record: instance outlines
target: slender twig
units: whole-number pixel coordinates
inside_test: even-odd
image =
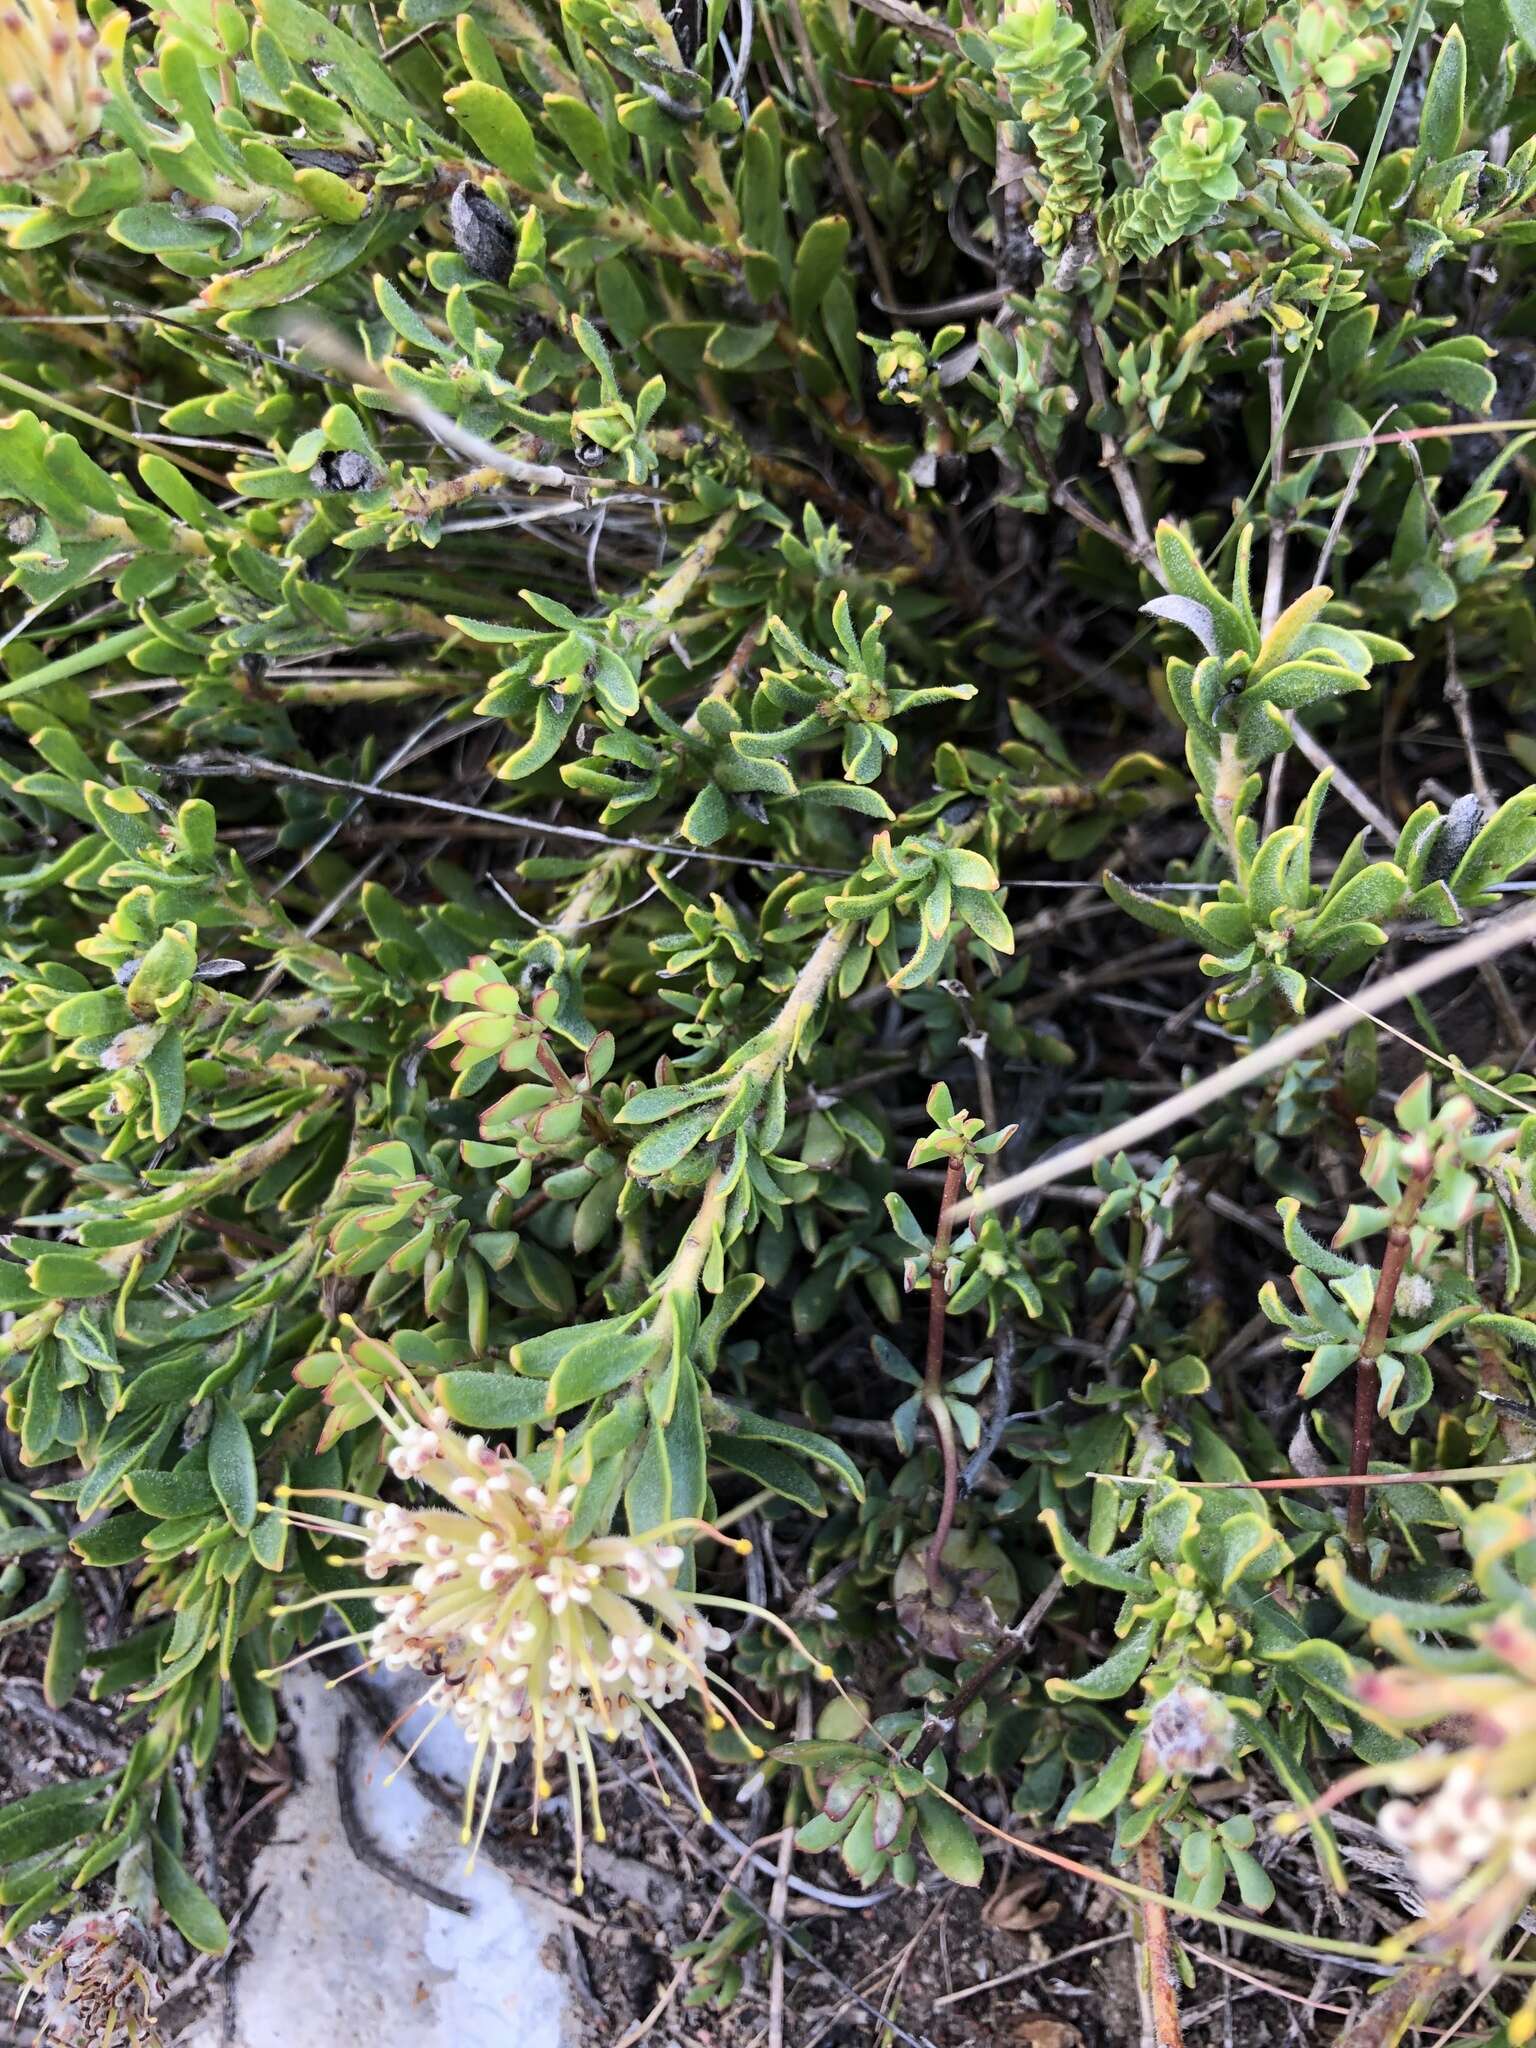
[[[253,778],[300,784],[420,807],[449,815],[610,848],[625,847],[673,858],[702,859],[773,872],[822,874],[843,877],[851,871],[721,852],[712,848],[701,848],[604,833],[592,828],[510,812],[498,812],[413,791],[381,789],[366,783],[305,770],[252,755],[231,756],[188,756],[162,767],[160,773],[189,781],[209,777],[237,779]]]
[[[1134,183],[1139,183],[1145,172],[1145,157],[1135,117],[1130,87],[1123,59],[1125,39],[1116,22],[1111,0],[1089,0],[1089,9],[1100,59],[1115,116],[1121,150]]]
[[[1161,1258],[1167,1239],[1167,1228],[1155,1214],[1151,1225],[1145,1232],[1139,1252],[1127,1274],[1123,1297],[1113,1325],[1104,1343],[1102,1357],[1106,1370],[1111,1370],[1129,1333],[1138,1305],[1138,1283],[1142,1275]],[[1175,1174],[1157,1206],[1167,1208],[1171,1214],[1179,1194],[1179,1176]]]
[[[1313,587],[1321,585],[1326,579],[1330,563],[1373,450],[1373,439],[1367,436],[1360,444],[1331,523],[1314,572]],[[1375,425],[1378,429],[1397,408],[1395,403],[1381,414]],[[1302,458],[1322,451],[1315,449],[1303,449],[1297,453]]]
[[[942,1393],[947,1299],[945,1269],[953,1228],[953,1212],[963,1190],[963,1158],[957,1153],[948,1160],[933,1248],[930,1257],[930,1305],[924,1383],[924,1403],[938,1439],[943,1467],[943,1490],[939,1518],[925,1555],[927,1579],[936,1599],[944,1593],[943,1552],[952,1528],[958,1497],[958,1458],[953,1421]]]
[[[1498,799],[1489,782],[1481,760],[1466,687],[1460,673],[1455,628],[1447,622],[1444,695],[1456,722],[1467,762],[1472,790],[1486,815],[1498,808]],[[1526,1027],[1503,976],[1497,967],[1487,963],[1479,972],[1494,1005],[1511,1054],[1526,1040]]]
[[[1017,1349],[1017,1332],[1012,1317],[1004,1312],[1000,1318],[994,1352],[992,1378],[992,1403],[988,1421],[961,1473],[961,1491],[969,1496],[996,1453],[1012,1418],[1013,1367]]]
[[[1119,497],[1130,530],[1133,556],[1161,585],[1164,581],[1138,483],[1117,440],[1103,423],[1099,429],[1102,466],[1107,469]],[[1107,419],[1110,403],[1106,377],[1096,332],[1085,308],[1078,313],[1076,328],[1093,406],[1102,422]]]
[[[942,1738],[956,1726],[963,1713],[1008,1664],[1018,1659],[1029,1647],[1065,1582],[1058,1571],[1019,1621],[1005,1632],[988,1658],[957,1691],[942,1714],[930,1714],[907,1761],[913,1769],[920,1769]]]
[[[668,2009],[688,1976],[690,1962],[685,1958],[676,1968],[648,2013],[633,2023],[618,2040],[614,2048],[634,2048],[649,2035]],[[743,1848],[700,1928],[696,1939],[702,1939],[708,1935],[730,1895],[736,1891],[735,1881],[760,1843]]]
[[[329,367],[339,371],[358,385],[374,390],[396,411],[462,457],[526,486],[556,487],[568,490],[582,503],[589,503],[595,480],[552,464],[531,462],[510,454],[466,428],[415,393],[398,387],[335,330],[305,314],[293,319],[293,338]]]
[[[1098,515],[1074,492],[1069,483],[1058,481],[1051,486],[1051,500],[1086,530],[1109,542],[1134,562],[1141,564],[1145,558],[1137,542],[1123,531]]]
[[[1352,2009],[1301,1995],[1283,1984],[1233,1963],[1230,1958],[1195,1944],[1186,1938],[1181,1940],[1181,1946],[1190,1955],[1258,1990],[1313,2011],[1325,2012],[1348,2018],[1354,2018]],[[1195,2015],[1188,2016],[1193,2022]]]
[[[1334,788],[1365,822],[1369,824],[1390,844],[1397,839],[1397,828],[1386,813],[1342,767],[1308,728],[1302,724],[1295,710],[1287,709],[1282,713],[1293,742],[1315,769],[1331,771]]]
[[[935,2011],[999,1989],[1047,1970],[1055,1970],[1068,1961],[1129,1939],[1129,1929],[1120,1930],[1077,1944],[1065,1950],[943,1995],[933,2000]]]
[[[1154,2048],[1184,2048],[1178,2002],[1178,1980],[1174,1966],[1167,1910],[1160,1896],[1143,1898],[1138,1907]],[[1137,1875],[1147,1893],[1162,1895],[1164,1878],[1160,1827],[1154,1824],[1141,1837],[1136,1850]]]
[[[857,0],[857,4],[880,19],[917,37],[952,51],[958,50],[959,42],[954,30],[940,18],[909,0]]]
[[[816,129],[825,141],[842,189],[854,217],[882,299],[894,304],[898,296],[883,244],[865,198],[862,181],[856,173],[842,135],[838,116],[827,98],[816,53],[805,24],[798,0],[784,0],[785,12],[801,59],[805,83],[816,107]]]
[[[1377,121],[1354,187],[1354,195],[1341,231],[1346,242],[1356,234],[1397,105],[1425,22],[1429,0],[1412,0],[1409,16],[1401,33],[1396,62],[1382,99]],[[1283,434],[1302,397],[1307,377],[1343,279],[1349,274],[1346,265],[1333,263],[1324,296],[1314,313],[1280,421]],[[1218,553],[1223,555],[1242,528],[1244,517],[1262,488],[1265,476],[1260,472],[1238,509]],[[1319,452],[1309,448],[1304,454]]]
[[[1372,1451],[1380,1390],[1379,1359],[1387,1346],[1398,1291],[1410,1249],[1412,1225],[1429,1190],[1432,1167],[1410,1175],[1394,1210],[1366,1332],[1357,1360],[1350,1474],[1355,1478],[1368,1472]],[[1350,1493],[1347,1515],[1347,1534],[1351,1547],[1358,1552],[1363,1543],[1367,1495],[1358,1487]]]
[[[1282,611],[1289,528],[1278,501],[1285,465],[1284,396],[1284,359],[1273,337],[1265,371],[1268,384],[1271,435],[1269,455],[1272,503],[1270,508],[1266,581],[1261,614],[1261,631],[1267,635]]]
[[[1407,1970],[1375,1994],[1362,2016],[1337,2037],[1336,2048],[1392,2048],[1427,2018],[1453,1980],[1447,1966],[1442,1963],[1420,1963]]]
[[[1135,1147],[1348,1030],[1359,1015],[1358,1005],[1342,1000],[1286,1030],[1230,1066],[1170,1096],[1154,1106],[970,1196],[956,1207],[956,1222],[1018,1200],[1047,1183],[1083,1169],[1123,1149]],[[1480,931],[1411,967],[1394,973],[1371,987],[1375,1008],[1390,1008],[1454,975],[1536,939],[1536,908],[1493,920]]]
[[[1193,1478],[1179,1480],[1182,1487],[1192,1490],[1293,1491],[1357,1488],[1362,1489],[1408,1485],[1437,1485],[1453,1483],[1495,1482],[1502,1477],[1529,1471],[1529,1460],[1501,1464],[1363,1474],[1207,1481]],[[1156,1485],[1161,1478],[1090,1470],[1084,1478],[1120,1485]]]
[[[1456,721],[1466,756],[1473,790],[1484,810],[1490,813],[1497,808],[1497,799],[1490,786],[1480,757],[1465,684],[1460,675],[1455,628],[1448,623],[1446,630],[1446,660],[1444,694]]]
[[[471,1901],[428,1880],[404,1862],[392,1857],[368,1835],[359,1816],[352,1773],[356,1723],[349,1715],[343,1719],[339,1730],[335,1759],[335,1785],[342,1828],[354,1858],[401,1889],[408,1891],[441,1909],[465,1916],[473,1910]]]
[[[1302,457],[1359,449],[1369,452],[1376,448],[1410,443],[1429,438],[1439,439],[1454,436],[1483,436],[1496,437],[1503,434],[1536,430],[1536,418],[1524,417],[1506,420],[1489,420],[1410,428],[1383,434],[1374,429],[1366,435],[1302,447],[1295,452]]]
[[[792,1772],[786,1794],[785,1821],[778,1850],[776,1874],[770,1895],[770,1921],[782,1925],[786,1915],[790,1872],[795,1848],[795,1808],[799,1793],[797,1777]],[[771,1947],[769,1994],[768,2048],[784,2048],[785,1947],[782,1935],[775,1927],[770,1933]],[[812,1702],[809,1686],[803,1685],[797,1702],[795,1736],[802,1741],[811,1736],[813,1725]]]

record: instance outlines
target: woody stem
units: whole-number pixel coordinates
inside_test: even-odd
[[[943,1491],[938,1522],[926,1553],[926,1571],[931,1591],[938,1597],[944,1588],[942,1554],[952,1529],[958,1494],[958,1459],[952,1419],[942,1393],[947,1297],[945,1270],[953,1227],[953,1210],[963,1190],[963,1162],[957,1154],[948,1161],[935,1238],[930,1259],[930,1307],[924,1383],[924,1404],[932,1422],[943,1460]]]
[[[1380,1391],[1379,1359],[1387,1346],[1397,1294],[1410,1249],[1412,1225],[1428,1191],[1429,1175],[1414,1175],[1408,1182],[1394,1212],[1365,1334],[1357,1362],[1350,1476],[1358,1479],[1369,1471]],[[1350,1546],[1358,1550],[1363,1542],[1368,1490],[1356,1487],[1349,1495],[1346,1528]]]

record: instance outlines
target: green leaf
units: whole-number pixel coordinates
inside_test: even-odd
[[[551,1415],[585,1404],[643,1374],[658,1354],[658,1339],[648,1334],[629,1334],[621,1327],[601,1330],[585,1336],[564,1355],[545,1387],[545,1413]]]
[[[536,148],[532,129],[522,110],[508,93],[490,84],[474,81],[454,86],[445,96],[445,102],[492,165],[519,187],[530,190],[542,182],[538,176]]]
[[[566,94],[549,93],[544,96],[545,112],[551,126],[570,152],[577,165],[589,173],[600,190],[613,196],[617,173],[608,135],[600,119],[584,102]]]
[[[71,1547],[87,1564],[98,1567],[120,1567],[137,1563],[141,1558],[144,1540],[157,1526],[157,1519],[152,1515],[135,1510],[119,1510],[88,1531],[78,1531],[71,1537]]]
[[[257,1677],[255,1657],[248,1639],[238,1644],[231,1660],[231,1679],[236,1708],[245,1731],[254,1748],[261,1754],[268,1754],[275,1745],[278,1733],[278,1719],[276,1697],[272,1687]]]
[[[1421,109],[1418,136],[1419,148],[1431,162],[1439,162],[1457,152],[1465,122],[1466,68],[1466,46],[1460,28],[1453,24],[1446,31],[1428,80]]]
[[[980,940],[1006,955],[1014,951],[1014,939],[1011,925],[996,897],[971,888],[961,887],[954,890],[953,901],[955,910]]]
[[[47,1299],[64,1301],[88,1299],[115,1291],[119,1282],[109,1269],[83,1252],[65,1250],[45,1253],[32,1260],[26,1269],[29,1285],[35,1293]]]
[[[1082,1545],[1066,1526],[1055,1509],[1045,1509],[1039,1517],[1059,1554],[1068,1583],[1086,1582],[1126,1594],[1145,1597],[1150,1589],[1150,1582],[1145,1576],[1111,1558],[1099,1556]]]
[[[0,1866],[8,1866],[66,1844],[81,1834],[91,1832],[99,1823],[108,1787],[99,1779],[84,1779],[77,1783],[46,1787],[15,1801],[0,1810]]]
[[[298,0],[254,0],[255,13],[276,39],[283,53],[294,67],[321,66],[328,93],[348,100],[360,114],[401,130],[413,125],[422,129],[421,110],[398,89],[383,63],[320,13]]]
[[[441,1374],[435,1382],[435,1393],[454,1421],[473,1430],[505,1430],[538,1420],[547,1414],[548,1383],[540,1379],[522,1378],[509,1371],[456,1370]]]
[[[1531,59],[1536,60],[1536,0],[1504,0],[1504,9],[1511,29]]]
[[[254,1451],[246,1424],[223,1394],[215,1398],[215,1418],[209,1438],[208,1476],[233,1529],[240,1535],[248,1535],[257,1516],[259,1485]]]
[[[957,1885],[980,1886],[984,1865],[981,1849],[970,1826],[955,1807],[935,1794],[926,1793],[916,1801],[918,1827],[925,1848],[939,1871]]]
[[[1282,1197],[1276,1205],[1281,1221],[1286,1248],[1292,1258],[1311,1271],[1326,1277],[1344,1278],[1352,1269],[1352,1262],[1322,1245],[1303,1228],[1299,1221],[1300,1202],[1294,1197]]]
[[[24,1315],[39,1306],[43,1298],[32,1290],[28,1283],[25,1268],[0,1258],[0,1312],[12,1311]]]
[[[190,1463],[190,1457],[172,1471],[143,1470],[130,1474],[125,1481],[125,1490],[135,1506],[154,1518],[170,1519],[211,1510],[219,1503],[205,1472]]]
[[[280,254],[245,269],[228,272],[211,280],[202,290],[202,301],[222,314],[275,307],[307,295],[333,277],[351,269],[384,232],[376,215],[370,214],[349,228],[326,226],[297,243],[286,245]]]
[[[680,1164],[696,1147],[716,1120],[717,1110],[711,1106],[674,1117],[638,1144],[629,1155],[626,1168],[633,1177],[647,1178],[665,1173]]]
[[[845,261],[851,233],[848,221],[835,215],[816,220],[806,231],[795,254],[790,289],[790,307],[792,320],[797,330],[805,333],[832,282],[838,275]]]
[[[827,1511],[825,1497],[821,1489],[797,1460],[769,1444],[717,1435],[711,1440],[710,1453],[715,1460],[817,1516],[824,1517]]]
[[[183,1042],[179,1031],[171,1030],[161,1037],[142,1063],[142,1069],[149,1086],[153,1132],[157,1141],[164,1142],[172,1136],[182,1121],[186,1105],[186,1066]]]
[[[690,806],[681,823],[680,835],[692,844],[704,846],[714,845],[728,830],[731,815],[729,801],[717,784],[711,782],[704,785]]]
[[[1105,1820],[1112,1815],[1134,1786],[1137,1768],[1145,1742],[1145,1732],[1138,1730],[1119,1746],[1107,1764],[1089,1780],[1062,1817],[1063,1824]]]
[[[842,809],[858,815],[884,822],[895,817],[888,802],[876,789],[843,782],[800,784],[796,792],[800,800],[822,806]]]
[[[222,1954],[228,1946],[229,1930],[214,1902],[196,1881],[157,1831],[152,1836],[151,1847],[156,1893],[165,1912],[182,1936],[195,1948],[210,1954]]]
[[[89,1654],[84,1610],[77,1590],[72,1581],[54,1620],[44,1670],[44,1696],[49,1706],[60,1709],[73,1697]]]
[[[1336,928],[1352,922],[1363,921],[1374,924],[1390,918],[1398,908],[1406,888],[1406,877],[1395,864],[1383,861],[1367,866],[1330,894],[1314,917],[1301,927],[1308,945]]]
[[[1151,1657],[1157,1630],[1156,1624],[1148,1623],[1134,1631],[1100,1664],[1076,1681],[1053,1677],[1045,1682],[1050,1698],[1061,1700],[1076,1698],[1105,1701],[1122,1697],[1145,1669]]]
[[[823,1435],[772,1415],[755,1413],[728,1401],[718,1401],[714,1410],[732,1419],[728,1434],[716,1440],[739,1443],[746,1441],[773,1444],[793,1451],[835,1473],[856,1500],[863,1501],[866,1490],[864,1477],[848,1453],[839,1445]]]

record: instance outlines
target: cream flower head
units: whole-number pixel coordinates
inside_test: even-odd
[[[355,1636],[368,1666],[420,1672],[430,1681],[419,1702],[432,1712],[410,1753],[446,1718],[458,1723],[476,1753],[465,1805],[464,1840],[478,1850],[503,1768],[527,1745],[532,1751],[535,1805],[550,1795],[549,1760],[563,1758],[570,1784],[579,1892],[584,1810],[598,1842],[605,1836],[599,1805],[595,1743],[659,1738],[674,1752],[698,1795],[691,1767],[659,1710],[692,1695],[710,1728],[732,1725],[755,1757],[763,1755],[723,1699],[727,1692],[760,1717],[706,1668],[706,1657],[727,1648],[730,1638],[700,1611],[710,1605],[750,1613],[794,1637],[785,1624],[741,1601],[683,1590],[678,1581],[687,1553],[674,1538],[707,1533],[744,1555],[751,1547],[694,1518],[682,1518],[637,1535],[590,1535],[577,1524],[580,1484],[562,1474],[563,1432],[556,1432],[551,1474],[541,1484],[502,1446],[459,1433],[413,1382],[392,1385],[398,1414],[369,1400],[391,1438],[388,1463],[397,1480],[420,1482],[438,1502],[407,1505],[334,1494],[364,1511],[356,1523],[288,1509],[294,1526],[361,1543],[364,1585],[347,1597],[367,1599],[379,1619]]]

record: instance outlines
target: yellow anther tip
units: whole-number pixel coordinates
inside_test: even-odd
[[[580,1897],[584,1895],[585,1889],[584,1879],[576,1878],[573,1882],[571,1889],[574,1896]]]
[[[553,1792],[552,1785],[545,1779],[541,1778],[536,1787],[537,1794],[542,1799],[546,1799],[552,1796]]]
[[[766,1756],[767,1752],[762,1746],[750,1741],[747,1746],[749,1755],[753,1760],[759,1760]]]
[[[601,1844],[608,1840],[608,1830],[599,1822],[594,1826],[593,1835],[594,1842]]]
[[[715,1817],[711,1809],[702,1805],[700,1808],[700,1817],[705,1824],[709,1825],[713,1824]]]
[[[754,1545],[748,1540],[741,1539],[734,1542],[733,1547],[740,1556],[745,1557],[752,1554]]]
[[[816,1667],[814,1676],[822,1682],[830,1682],[835,1675],[831,1665],[821,1664]]]

